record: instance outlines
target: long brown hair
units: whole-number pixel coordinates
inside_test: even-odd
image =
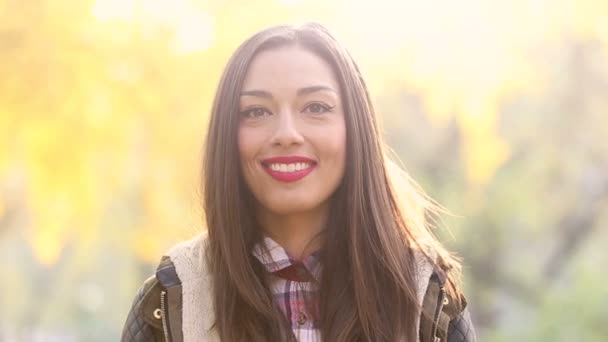
[[[279,310],[274,306],[263,268],[250,252],[260,238],[260,229],[255,220],[253,197],[244,182],[240,170],[237,136],[238,129],[239,96],[248,66],[259,52],[287,45],[298,45],[318,55],[331,65],[340,84],[347,135],[346,167],[342,183],[332,196],[332,208],[326,229],[323,233],[321,259],[323,271],[318,288],[320,327],[324,341],[415,341],[417,334],[416,321],[421,312],[416,293],[417,284],[414,251],[421,251],[434,265],[438,259],[448,268],[458,270],[459,264],[436,240],[430,230],[428,217],[437,207],[426,197],[409,177],[388,158],[368,91],[357,65],[349,54],[324,27],[318,24],[308,24],[301,26],[276,26],[260,31],[244,42],[231,57],[223,73],[214,102],[206,145],[202,181],[209,242],[207,258],[214,282],[215,327],[223,341],[276,341],[292,339],[290,329]],[[457,272],[448,272],[451,293],[458,295]]]

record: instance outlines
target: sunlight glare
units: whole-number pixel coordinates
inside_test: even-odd
[[[175,35],[173,45],[173,51],[177,54],[188,54],[203,51],[211,47],[213,41],[214,25],[212,16],[205,12],[197,10],[184,13],[180,20],[176,23],[175,30]]]
[[[113,20],[117,19],[122,20],[127,20],[132,19],[135,13],[137,5],[137,0],[97,0],[93,6],[92,12],[95,18],[99,20]]]

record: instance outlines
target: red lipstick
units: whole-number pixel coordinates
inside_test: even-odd
[[[312,172],[316,168],[317,164],[313,159],[299,156],[280,156],[264,159],[261,163],[263,168],[270,176],[279,181],[284,182],[294,182],[303,178]]]

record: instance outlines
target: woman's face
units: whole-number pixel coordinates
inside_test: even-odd
[[[289,46],[260,52],[253,60],[246,75],[240,98],[240,118],[238,142],[242,172],[247,185],[263,209],[274,215],[288,215],[308,212],[327,206],[329,199],[340,183],[344,174],[346,131],[339,85],[329,64],[315,54],[298,46]]]

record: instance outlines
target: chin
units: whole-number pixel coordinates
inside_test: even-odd
[[[280,198],[262,202],[262,206],[271,212],[280,215],[285,215],[296,214],[313,210],[317,207],[321,205],[321,202],[314,201],[302,199],[294,199]]]

